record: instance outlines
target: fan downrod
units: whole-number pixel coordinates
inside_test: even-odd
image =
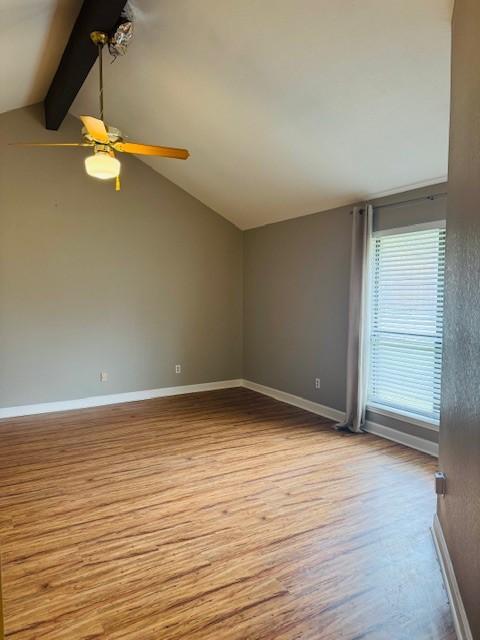
[[[103,51],[104,45],[108,43],[109,38],[107,33],[99,31],[93,31],[90,35],[91,40],[98,49],[99,69],[99,92],[100,114],[100,118],[103,122],[104,118],[104,112],[103,89]]]

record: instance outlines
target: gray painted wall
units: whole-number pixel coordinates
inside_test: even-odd
[[[476,0],[456,0],[453,25],[451,134],[450,132],[450,170],[447,227],[445,340],[440,441],[440,468],[447,473],[447,495],[438,501],[438,513],[470,623],[473,638],[480,639],[480,609],[478,605],[480,586],[480,238],[480,121],[479,116],[480,94],[480,3]]]
[[[135,158],[122,155],[122,192],[116,194],[112,182],[104,183],[87,177],[83,167],[84,149],[31,149],[6,147],[8,141],[79,140],[80,123],[69,116],[58,134],[44,131],[40,106],[0,114],[0,407],[235,378],[242,375],[242,234],[237,228]],[[108,383],[98,381],[101,370],[109,373]],[[175,363],[182,363],[183,374],[174,374]]]
[[[291,393],[336,409],[345,411],[347,330],[351,236],[350,206],[253,229],[245,232],[244,259],[245,270],[244,281],[244,377],[255,382]],[[445,197],[417,202],[418,198],[445,193],[447,185],[441,184],[373,201],[375,228],[391,228],[445,218]],[[438,441],[438,432],[368,412],[367,419],[434,442]],[[321,389],[315,390],[314,377],[321,377]],[[409,205],[395,204],[412,199]]]
[[[374,200],[375,210],[373,225],[373,231],[384,230],[417,224],[421,222],[433,222],[446,219],[447,213],[447,186],[445,183],[421,189],[379,200]],[[425,196],[433,199],[425,200]]]
[[[351,225],[350,206],[265,226],[246,231],[244,250],[245,263],[244,336],[244,378],[297,395],[343,411],[346,391],[345,369],[348,316]],[[321,389],[316,392],[314,385],[314,377],[321,377]]]
[[[86,177],[82,161],[88,150],[7,148],[4,143],[16,140],[78,140],[79,122],[69,117],[57,135],[44,130],[40,106],[2,114],[0,125],[0,407],[242,377],[342,410],[345,406],[345,373],[350,251],[351,207],[345,207],[242,232],[141,162],[122,155],[122,193],[116,193],[112,186]],[[445,184],[377,200],[375,210],[375,226],[385,228],[440,218],[445,216],[445,198],[419,203],[416,198],[445,192]],[[371,413],[370,420],[435,441],[437,433]],[[99,383],[100,370],[109,372],[109,382]],[[174,374],[174,364],[182,363],[182,375]],[[321,390],[314,389],[314,377],[321,377]],[[414,200],[408,205],[400,204],[406,199]]]

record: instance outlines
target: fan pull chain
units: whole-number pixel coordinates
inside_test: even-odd
[[[121,188],[120,182],[120,178],[118,175],[116,178],[115,190],[118,191],[120,191],[120,186]]]

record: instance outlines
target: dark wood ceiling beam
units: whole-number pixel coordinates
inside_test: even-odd
[[[56,130],[58,129],[97,58],[98,54],[97,47],[90,41],[90,33],[95,30],[110,33],[118,21],[122,10],[126,4],[126,0],[84,0],[61,59],[60,63],[44,101],[45,123],[47,129]]]

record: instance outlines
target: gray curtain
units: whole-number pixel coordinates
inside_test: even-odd
[[[373,210],[371,205],[367,204],[361,207],[355,207],[352,213],[352,237],[348,333],[346,417],[344,422],[336,425],[337,430],[360,432],[364,425],[368,374],[367,367],[368,361],[365,336],[368,325],[368,308],[369,250]]]

